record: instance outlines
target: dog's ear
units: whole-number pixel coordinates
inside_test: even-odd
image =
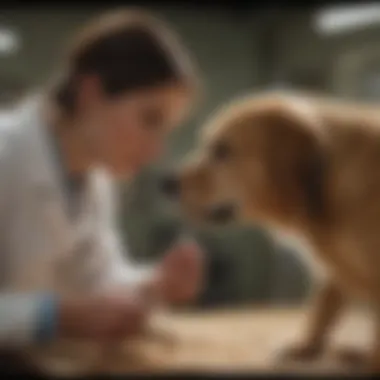
[[[327,166],[326,145],[322,128],[314,114],[298,107],[286,104],[279,109],[277,113],[272,113],[270,120],[271,136],[272,142],[270,145],[272,149],[268,154],[273,155],[272,159],[277,168],[275,175],[278,177],[278,184],[283,191],[287,193],[287,199],[296,199],[297,204],[301,199],[308,215],[314,219],[321,219],[326,211],[325,185],[324,184]]]

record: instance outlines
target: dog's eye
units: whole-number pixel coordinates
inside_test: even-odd
[[[221,142],[221,143],[216,144],[213,151],[213,158],[218,161],[220,161],[224,160],[230,156],[231,152],[230,147],[225,142]]]

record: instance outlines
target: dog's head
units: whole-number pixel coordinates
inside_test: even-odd
[[[253,98],[238,101],[218,112],[203,128],[197,148],[175,176],[164,181],[164,188],[167,193],[178,198],[185,214],[190,218],[200,221],[229,222],[234,220],[260,222],[288,222],[293,218],[307,217],[318,218],[322,216],[324,209],[323,181],[324,177],[325,149],[324,132],[313,106],[305,101],[284,97],[272,96],[263,98]]]

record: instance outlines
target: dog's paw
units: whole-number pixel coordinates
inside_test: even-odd
[[[288,361],[309,361],[317,359],[322,356],[323,352],[323,348],[319,345],[306,343],[297,343],[299,344],[289,345],[284,347],[284,348],[277,350],[277,354],[276,357],[277,361],[281,362]]]

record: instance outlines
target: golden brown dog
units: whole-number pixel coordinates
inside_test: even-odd
[[[326,270],[303,343],[290,349],[287,353],[299,358],[314,358],[323,351],[329,332],[349,299],[353,296],[358,296],[370,301],[373,309],[375,321],[374,344],[368,356],[368,370],[380,373],[380,111],[373,107],[299,95],[270,94],[263,96],[247,98],[238,100],[220,110],[207,124],[203,130],[197,151],[181,170],[179,176],[165,187],[178,196],[185,214],[193,220],[223,222],[234,220],[253,222],[295,234],[307,243]]]

